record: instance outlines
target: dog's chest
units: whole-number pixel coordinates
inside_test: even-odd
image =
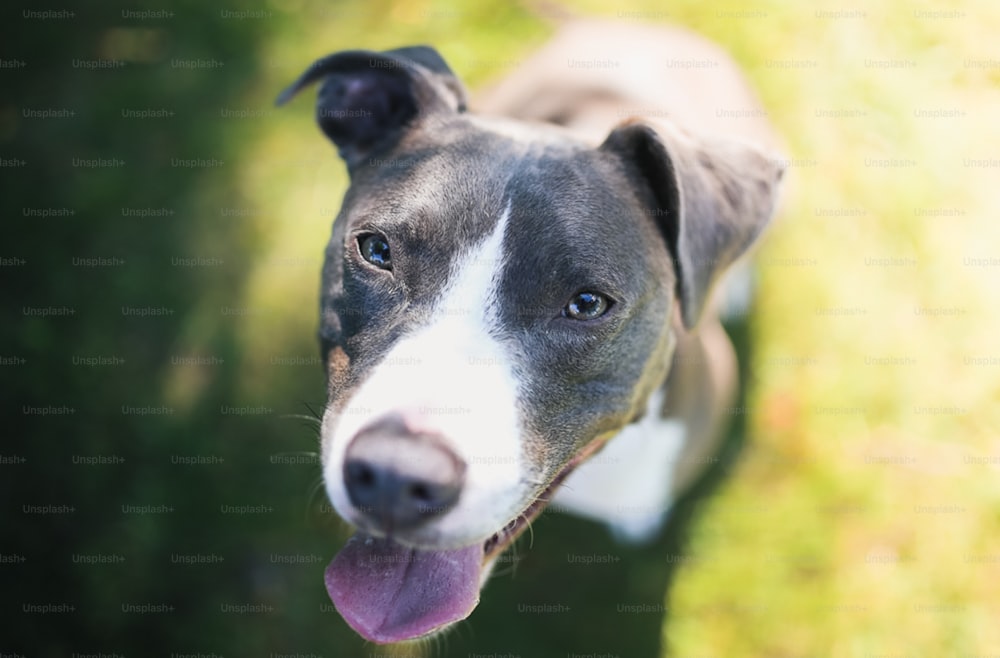
[[[658,391],[650,398],[645,418],[626,427],[605,446],[602,451],[576,469],[557,491],[553,504],[555,508],[608,524],[615,535],[624,540],[639,542],[650,539],[661,527],[673,502],[671,496],[673,474],[686,439],[685,426],[679,420],[662,418],[659,413],[663,400],[663,391]]]

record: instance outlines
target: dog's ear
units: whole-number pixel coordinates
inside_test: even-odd
[[[358,50],[338,52],[316,61],[289,87],[280,94],[276,101],[277,106],[286,103],[302,89],[319,80],[323,81],[318,95],[316,117],[321,129],[337,146],[342,157],[351,169],[365,158],[394,145],[408,127],[437,112],[464,112],[467,104],[465,89],[435,49],[423,45],[381,52]]]
[[[647,210],[664,234],[676,268],[677,290],[684,326],[690,329],[697,324],[715,282],[725,269],[747,250],[768,223],[773,212],[784,167],[777,159],[752,146],[733,140],[712,140],[698,139],[669,125],[656,128],[638,121],[629,121],[612,131],[600,148],[620,156],[641,185],[651,192],[654,207]]]

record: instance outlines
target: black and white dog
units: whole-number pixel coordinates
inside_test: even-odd
[[[330,386],[322,426],[322,466],[328,495],[339,514],[359,530],[325,571],[328,592],[346,621],[367,639],[384,644],[424,636],[470,615],[495,559],[549,503],[608,523],[622,537],[641,538],[656,533],[676,496],[694,481],[718,445],[721,422],[736,385],[732,348],[714,315],[711,290],[724,271],[751,246],[771,218],[783,165],[764,149],[774,146],[761,111],[732,61],[714,46],[679,29],[583,23],[567,26],[554,41],[483,98],[477,113],[470,113],[464,88],[437,52],[427,47],[339,52],[315,62],[278,100],[283,104],[308,85],[321,81],[316,118],[347,164],[351,181],[325,253],[320,336]]]

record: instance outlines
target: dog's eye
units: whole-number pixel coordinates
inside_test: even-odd
[[[601,294],[595,292],[585,291],[577,294],[573,297],[563,310],[563,315],[571,319],[584,321],[598,318],[605,314],[613,304],[608,298]]]
[[[366,234],[358,237],[358,244],[360,253],[363,258],[370,263],[381,269],[388,270],[392,270],[392,265],[390,249],[389,245],[386,239],[376,234]]]

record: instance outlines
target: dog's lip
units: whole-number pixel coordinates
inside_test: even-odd
[[[497,557],[515,541],[541,513],[549,504],[556,490],[575,468],[601,450],[613,434],[609,433],[596,438],[579,450],[541,491],[526,508],[500,530],[490,537],[483,545],[483,562],[484,566]]]

